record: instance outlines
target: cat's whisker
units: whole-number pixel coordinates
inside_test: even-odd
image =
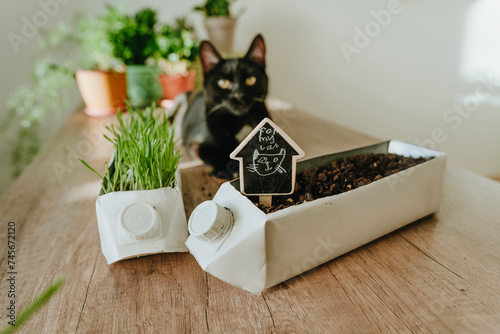
[[[252,100],[260,102],[265,102],[265,97],[256,97]]]
[[[221,104],[216,105],[210,109],[208,113],[207,112],[206,117],[208,117],[215,112],[220,109],[224,107],[224,103],[219,103]]]

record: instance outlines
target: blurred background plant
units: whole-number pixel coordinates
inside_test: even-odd
[[[183,74],[190,69],[198,54],[198,42],[194,36],[193,28],[187,24],[185,18],[177,19],[175,25],[159,24],[156,11],[148,7],[130,14],[123,6],[107,6],[105,13],[98,15],[80,12],[74,16],[71,24],[60,23],[51,31],[42,31],[37,53],[34,58],[30,82],[15,89],[7,100],[8,112],[1,121],[0,130],[4,131],[14,123],[20,124],[16,137],[10,144],[3,147],[4,153],[9,156],[12,167],[12,177],[17,177],[40,149],[40,135],[47,119],[59,118],[69,103],[69,97],[75,86],[75,73],[80,70],[89,70],[105,72],[124,72],[127,65],[159,64],[165,73]]]
[[[114,13],[120,13],[121,7],[114,7],[108,6],[108,10],[105,14],[98,16],[88,14],[84,15],[79,15],[76,17],[77,23],[77,35],[81,45],[83,53],[81,62],[82,68],[93,69],[104,71],[118,71],[120,72],[124,70],[124,64],[123,60],[115,56],[116,49],[122,45],[114,43],[110,35],[121,23],[124,19],[124,15],[118,15]],[[86,60],[87,64],[84,63]]]
[[[158,48],[156,55],[158,64],[163,73],[171,75],[179,74],[183,74],[191,67],[192,63],[196,60],[199,53],[199,41],[195,38],[193,27],[186,24],[186,17],[176,18],[176,22],[174,26],[167,25],[163,25],[156,36],[156,41]]]
[[[10,158],[13,169],[13,177],[17,177],[25,166],[30,162],[39,149],[40,129],[48,114],[58,117],[61,111],[68,103],[68,90],[74,86],[74,73],[73,69],[80,60],[78,48],[79,40],[74,33],[74,28],[65,24],[60,24],[50,33],[44,32],[39,44],[39,50],[35,57],[30,83],[21,86],[14,90],[7,101],[8,112],[2,121],[0,131],[4,131],[15,122],[19,122],[20,127],[17,133],[17,138],[4,148],[8,150],[7,154]]]
[[[156,38],[157,18],[157,14],[155,10],[148,8],[138,11],[134,16],[127,15],[124,11],[117,7],[109,7],[107,12],[102,18],[109,28],[107,35],[112,46],[113,56],[120,60],[126,65],[140,65],[145,64],[147,59],[153,56],[157,49]]]
[[[50,110],[58,114],[63,107],[66,95],[60,93],[62,88],[70,86],[74,83],[73,77],[75,65],[81,61],[79,46],[80,40],[74,33],[73,27],[63,24],[59,24],[51,33],[44,32],[43,37],[39,43],[39,51],[35,57],[30,84],[22,85],[12,93],[7,103],[11,116],[17,116],[21,118],[21,125],[28,128],[33,123],[43,121]]]
[[[107,15],[97,16],[89,14],[76,14],[73,20],[73,26],[61,22],[52,31],[42,31],[41,38],[38,44],[38,50],[34,58],[30,82],[15,89],[11,94],[7,101],[8,112],[1,122],[0,131],[4,131],[15,122],[19,122],[20,126],[15,140],[12,140],[10,145],[4,146],[5,155],[9,156],[12,167],[12,177],[17,177],[39,150],[40,132],[47,118],[60,117],[62,112],[68,105],[69,92],[75,88],[75,72],[79,69],[94,69],[102,71],[123,71],[123,62],[114,56],[115,46],[108,36],[112,28],[120,24],[122,18],[117,15]],[[117,7],[109,7],[108,13],[118,11]]]
[[[235,1],[231,0],[207,0],[204,4],[194,7],[195,10],[203,12],[206,16],[210,17],[212,16],[231,17],[231,4]]]

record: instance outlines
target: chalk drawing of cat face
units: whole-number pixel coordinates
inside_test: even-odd
[[[251,172],[255,172],[261,176],[265,176],[273,174],[277,172],[280,173],[286,173],[286,171],[281,165],[283,161],[286,154],[286,150],[282,147],[279,153],[269,154],[260,153],[257,149],[254,151],[253,158],[253,163],[246,168]]]

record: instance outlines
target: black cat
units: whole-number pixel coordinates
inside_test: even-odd
[[[268,78],[265,71],[265,44],[261,35],[256,35],[247,53],[243,58],[233,59],[223,59],[210,42],[204,41],[200,43],[200,55],[204,76],[204,90],[191,98],[186,112],[182,121],[182,139],[190,155],[195,155],[214,168],[213,173],[220,177],[230,178],[234,172],[238,171],[237,162],[229,158],[229,154],[237,147],[241,139],[238,135],[245,126],[255,127],[263,118],[270,117],[265,104],[265,100],[268,90]]]

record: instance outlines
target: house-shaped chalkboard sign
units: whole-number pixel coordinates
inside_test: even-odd
[[[231,158],[239,161],[240,179],[240,189],[243,194],[248,195],[283,195],[292,194],[294,191],[296,172],[296,160],[305,155],[302,150],[286,133],[268,118],[264,118],[245,139],[230,155]]]

